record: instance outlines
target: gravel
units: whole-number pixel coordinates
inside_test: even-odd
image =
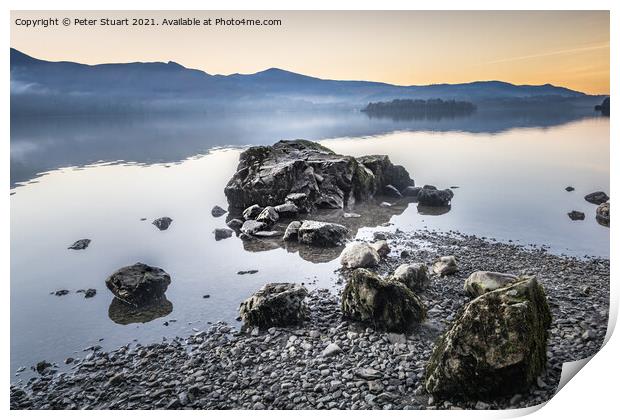
[[[324,289],[313,290],[307,298],[309,314],[303,326],[262,330],[241,331],[223,322],[187,337],[177,337],[149,345],[129,344],[108,353],[96,347],[82,360],[66,359],[70,370],[59,372],[55,364],[41,361],[35,368],[39,372],[23,386],[11,385],[10,404],[12,409],[448,409],[452,408],[491,409],[537,405],[551,398],[559,382],[562,363],[592,356],[601,347],[606,331],[609,301],[609,259],[577,258],[551,254],[542,248],[529,248],[456,233],[444,234],[426,231],[406,234],[397,230],[374,235],[387,239],[391,251],[375,270],[384,276],[403,263],[431,263],[440,256],[455,255],[458,272],[441,278],[434,276],[428,289],[420,295],[428,310],[428,320],[408,335],[383,333],[372,328],[343,320],[337,296]],[[427,394],[422,387],[425,364],[433,350],[433,344],[468,298],[462,287],[469,273],[479,270],[536,275],[546,291],[553,317],[548,350],[549,361],[546,371],[527,392],[498,399],[481,401],[440,400]],[[346,280],[348,270],[338,270],[334,278],[339,285]]]

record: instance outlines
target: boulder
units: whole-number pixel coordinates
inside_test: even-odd
[[[214,231],[215,240],[217,241],[231,237],[233,233],[233,230],[226,228],[216,228]]]
[[[72,245],[68,247],[68,249],[77,250],[81,250],[86,249],[89,245],[91,241],[90,239],[80,239],[76,241],[72,244]]]
[[[350,156],[339,155],[319,144],[305,140],[281,141],[271,146],[259,146],[251,147],[241,153],[237,170],[225,188],[225,193],[230,206],[237,208],[244,208],[253,204],[264,206],[275,205],[289,201],[295,204],[300,211],[306,212],[316,208],[342,209],[350,202],[368,200],[389,183],[399,189],[414,184],[405,169],[390,162],[388,156],[376,156],[357,159]]]
[[[106,280],[106,285],[111,292],[119,299],[124,302],[136,306],[140,306],[158,299],[164,297],[164,293],[171,282],[170,276],[162,268],[154,267],[141,263],[136,264],[121,268],[109,276]]]
[[[486,293],[466,304],[456,319],[439,339],[427,364],[424,384],[427,391],[435,396],[448,398],[485,399],[527,391],[546,367],[548,331],[551,323],[551,316],[544,290],[533,277],[510,286]]]
[[[375,249],[381,258],[382,258],[386,257],[389,253],[390,252],[390,248],[386,240],[380,240],[370,244],[371,247]]]
[[[418,201],[421,205],[428,206],[433,206],[442,207],[450,205],[452,199],[454,195],[453,191],[450,189],[439,190],[435,187],[430,185],[426,185],[418,192],[417,197]]]
[[[212,208],[211,213],[213,217],[220,217],[228,212],[221,207],[217,205]]]
[[[609,227],[610,225],[610,204],[611,203],[607,202],[600,205],[599,206],[596,211],[596,220],[597,220],[599,224]]]
[[[520,280],[520,278],[514,275],[503,273],[484,271],[476,271],[467,278],[464,284],[464,291],[473,297],[477,297],[488,292],[505,287]]]
[[[284,241],[297,241],[298,239],[298,231],[302,224],[300,221],[294,221],[290,223],[289,224],[286,229],[283,237]]]
[[[570,212],[569,211],[568,215],[570,219],[574,221],[579,220],[583,220],[585,219],[585,215],[584,213],[579,211],[574,210]]]
[[[443,276],[453,274],[458,271],[456,260],[454,256],[442,256],[434,262],[432,268],[434,273],[440,275],[438,276]]]
[[[609,196],[605,193],[601,191],[597,191],[599,192],[594,192],[589,194],[584,197],[585,200],[591,203],[599,205],[604,203],[608,201],[609,200]]]
[[[299,212],[299,210],[297,206],[292,202],[289,202],[275,206],[276,211],[280,217],[295,217]]]
[[[298,229],[298,241],[304,244],[329,247],[343,245],[349,232],[345,226],[339,224],[333,223],[305,220]]]
[[[156,219],[151,223],[156,226],[160,231],[167,230],[173,220],[169,217],[164,217]]]
[[[304,300],[308,293],[305,287],[299,285],[294,283],[270,283],[265,285],[258,291],[240,305],[239,312],[242,319],[247,326],[256,326],[260,328],[280,327],[301,324],[305,318],[307,310]]]
[[[406,332],[426,317],[425,307],[417,295],[400,282],[381,279],[377,274],[365,269],[358,269],[353,272],[344,289],[341,301],[343,316],[353,320],[372,324],[379,329],[394,332]]]
[[[348,245],[343,251],[340,257],[341,266],[351,269],[373,267],[379,264],[380,260],[380,256],[376,249],[367,243],[363,242],[355,242]]]
[[[278,213],[275,208],[271,206],[266,206],[261,213],[257,216],[256,221],[264,223],[268,225],[271,225],[275,223],[279,220],[279,216]]]
[[[264,230],[268,227],[265,223],[254,220],[246,220],[243,224],[241,228],[241,232],[247,235],[253,235],[257,232],[261,230]]]
[[[264,208],[256,204],[255,204],[248,207],[243,211],[242,215],[245,220],[251,220],[255,219],[260,215]]]
[[[231,220],[227,222],[227,226],[234,230],[240,230],[244,223],[244,221],[240,219],[234,218],[236,219],[231,219]]]
[[[403,284],[413,291],[420,292],[427,288],[430,284],[430,280],[426,264],[418,263],[412,264],[402,264],[395,270],[391,277],[391,279],[399,282]]]
[[[422,187],[408,186],[402,190],[401,193],[404,197],[417,197]]]
[[[383,192],[384,195],[396,198],[400,198],[403,196],[402,195],[398,189],[390,184],[389,184],[385,186],[384,185]]]

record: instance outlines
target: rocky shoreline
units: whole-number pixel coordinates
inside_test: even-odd
[[[12,409],[285,409],[424,409],[473,408],[478,409],[524,407],[540,404],[552,397],[559,381],[562,363],[592,356],[601,346],[606,332],[609,301],[609,259],[577,258],[551,254],[542,248],[529,248],[456,233],[440,233],[422,230],[407,234],[398,230],[378,234],[389,243],[390,251],[373,270],[386,276],[403,263],[431,263],[442,255],[454,255],[458,263],[458,272],[447,276],[432,276],[429,286],[418,295],[427,308],[427,320],[407,334],[386,333],[342,318],[340,298],[325,290],[312,290],[307,297],[308,315],[301,326],[241,331],[222,322],[188,337],[178,337],[149,345],[129,344],[111,352],[93,349],[83,360],[70,360],[70,371],[57,373],[53,365],[42,365],[39,374],[23,386],[11,385],[10,402]],[[426,393],[423,384],[425,369],[437,339],[470,299],[464,291],[464,281],[471,273],[480,270],[535,276],[545,290],[552,317],[547,350],[547,367],[528,392],[495,399],[461,400],[441,400]],[[334,282],[346,283],[347,271],[343,270],[335,274]]]

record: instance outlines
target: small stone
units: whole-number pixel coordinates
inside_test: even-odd
[[[81,250],[86,249],[89,245],[91,241],[90,239],[80,239],[76,241],[72,244],[72,245],[68,247],[68,249],[77,250]]]
[[[228,212],[221,207],[217,205],[212,208],[211,213],[213,217],[220,217]]]
[[[172,222],[174,220],[169,217],[163,217],[161,218],[156,219],[151,223],[154,225],[161,231],[167,230]]]

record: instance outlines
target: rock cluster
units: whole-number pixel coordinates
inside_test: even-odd
[[[366,156],[357,159],[349,156],[339,155],[319,144],[305,140],[281,141],[271,146],[259,146],[251,147],[240,154],[238,169],[224,189],[230,206],[234,208],[243,209],[256,205],[260,207],[273,206],[290,213],[293,209],[289,204],[294,204],[299,212],[308,212],[316,208],[342,209],[352,202],[366,200],[390,186],[398,191],[414,184],[404,167],[392,164],[387,156]],[[257,217],[252,214],[245,219]]]

